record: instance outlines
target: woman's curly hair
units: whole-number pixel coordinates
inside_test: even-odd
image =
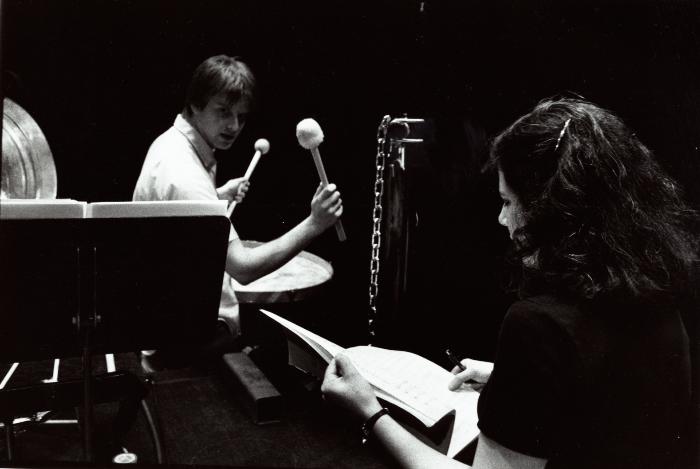
[[[693,232],[696,215],[681,199],[680,188],[659,166],[651,152],[616,115],[591,103],[574,99],[544,100],[496,137],[493,143],[488,166],[499,170],[520,204],[522,224],[513,234],[520,275],[519,282],[521,293],[532,294],[542,290],[570,295],[586,300],[608,297],[643,300],[672,298],[688,284],[697,259],[697,242]]]

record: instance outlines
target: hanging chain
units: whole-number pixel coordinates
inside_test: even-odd
[[[381,226],[383,211],[382,203],[384,188],[384,174],[387,155],[387,150],[386,146],[388,126],[391,121],[391,117],[387,115],[382,119],[377,132],[377,150],[375,162],[376,173],[374,187],[374,206],[372,214],[373,222],[373,230],[371,240],[370,278],[369,293],[369,305],[370,309],[368,321],[369,340],[372,342],[376,335],[375,324],[377,317],[377,301],[379,280],[381,233]]]
[[[371,241],[372,248],[371,252],[370,269],[369,304],[370,309],[368,321],[368,326],[370,346],[376,335],[377,303],[379,284],[381,233],[381,227],[383,212],[382,204],[384,191],[386,160],[392,156],[392,152],[398,151],[401,156],[400,163],[403,167],[402,155],[405,144],[418,143],[424,142],[422,138],[408,138],[411,132],[409,124],[425,122],[424,120],[405,117],[394,119],[385,114],[378,128],[377,135],[377,150],[375,164],[376,171],[374,187],[373,230]],[[399,125],[403,132],[401,137],[389,137],[389,127],[393,125]]]

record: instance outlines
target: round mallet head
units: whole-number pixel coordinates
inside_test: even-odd
[[[270,144],[268,140],[263,138],[256,140],[254,145],[254,149],[262,154],[266,154],[269,150],[270,148]]]
[[[317,148],[323,141],[324,136],[320,126],[314,119],[306,118],[299,122],[296,129],[296,135],[300,145],[305,149],[310,150],[313,148]]]

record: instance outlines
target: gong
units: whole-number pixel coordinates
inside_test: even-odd
[[[55,199],[57,192],[57,174],[52,154],[45,136],[36,122],[24,109],[9,98],[5,98],[3,103],[2,161],[1,172],[2,176],[0,190],[0,199]]]

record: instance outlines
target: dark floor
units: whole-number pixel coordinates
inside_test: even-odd
[[[283,394],[284,403],[279,422],[260,425],[254,423],[249,400],[243,392],[228,379],[225,367],[217,365],[208,368],[188,368],[157,373],[155,389],[148,398],[151,409],[156,408],[166,450],[167,463],[206,466],[212,465],[252,467],[337,468],[386,468],[392,465],[378,448],[360,444],[359,425],[347,416],[326,405],[305,377],[275,357],[259,359]],[[82,456],[80,428],[76,425],[44,424],[19,425],[16,431],[14,459],[19,463],[45,463],[81,461]],[[104,448],[113,435],[112,427],[118,407],[114,402],[95,406],[95,447],[99,461],[107,461],[122,446],[137,455],[139,463],[156,463],[156,457],[144,415],[141,411],[120,445]],[[13,380],[24,380],[30,375],[51,376],[51,363],[21,364],[13,376]],[[117,355],[117,368],[141,373],[136,355]],[[75,374],[79,367],[76,362],[62,361],[61,379]],[[54,413],[53,418],[75,418],[75,409]],[[0,451],[0,459],[7,460],[5,448]],[[98,368],[103,367],[101,359],[96,359]],[[4,377],[9,365],[1,371]]]
[[[164,441],[166,462],[172,465],[245,467],[262,468],[333,468],[384,469],[396,466],[380,448],[372,444],[362,445],[360,441],[359,422],[321,399],[315,382],[286,364],[286,343],[253,350],[249,355],[265,372],[283,396],[284,402],[277,422],[260,425],[255,423],[250,400],[220,360],[205,367],[191,367],[164,371],[156,374],[155,387],[147,399],[151,410],[155,411]],[[75,463],[83,460],[80,428],[76,425],[43,424],[19,424],[16,429],[14,464],[50,466],[60,463]],[[115,402],[95,405],[95,448],[98,462],[106,463],[123,448],[137,455],[139,464],[154,464],[157,460],[144,412],[139,413],[118,444],[113,442],[116,436],[113,427],[119,406]],[[36,382],[51,376],[52,362],[20,363],[4,390],[28,382]],[[117,368],[143,377],[136,354],[123,354],[116,357]],[[59,380],[70,380],[80,376],[80,360],[61,360]],[[52,419],[73,419],[77,416],[74,408],[53,413]],[[94,359],[94,373],[105,372],[105,361],[99,356]],[[4,377],[12,364],[0,364],[0,380]],[[0,462],[8,461],[5,446],[0,445]],[[697,469],[696,458],[686,468]]]

